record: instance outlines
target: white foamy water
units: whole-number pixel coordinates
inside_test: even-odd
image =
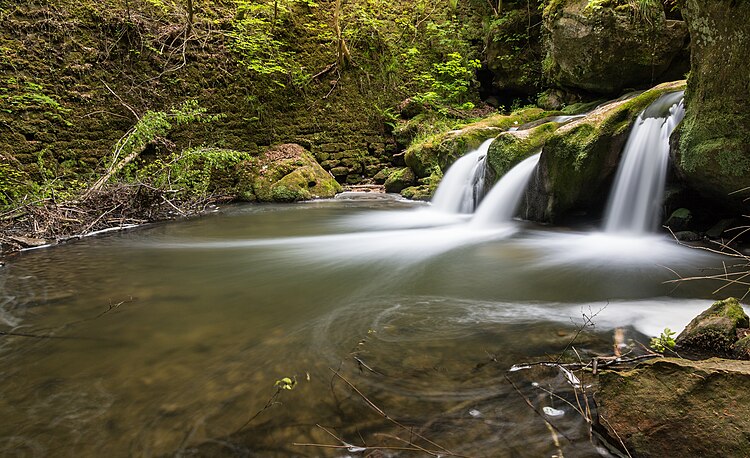
[[[472,213],[483,191],[485,159],[493,138],[485,141],[475,150],[460,158],[448,168],[432,199],[432,205],[437,210],[448,213]]]
[[[539,161],[541,153],[537,153],[521,162],[505,174],[494,186],[482,202],[471,220],[471,226],[485,226],[497,223],[509,222],[513,217],[529,181]]]
[[[669,153],[669,138],[674,129],[684,116],[685,112],[681,92],[663,96],[639,116],[628,138],[607,209],[605,221],[605,231],[611,233],[645,234],[653,231],[658,223],[663,198]],[[664,105],[669,107],[667,116],[660,112]]]

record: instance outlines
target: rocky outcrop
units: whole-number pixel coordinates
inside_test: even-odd
[[[629,132],[638,114],[663,94],[684,89],[684,80],[657,86],[631,99],[618,101],[599,107],[584,117],[563,126],[551,135],[544,145],[538,168],[530,184],[530,199],[527,205],[526,216],[530,219],[545,222],[556,222],[572,212],[588,212],[600,210],[605,204],[621,153]]]
[[[691,66],[686,95],[686,116],[680,130],[679,150],[673,151],[674,160],[681,175],[690,187],[705,195],[713,197],[716,203],[735,211],[748,209],[747,192],[734,193],[750,186],[750,109],[750,63],[747,52],[750,47],[750,3],[742,1],[720,0],[688,0],[683,9],[683,14],[688,22],[691,39]]]
[[[598,391],[595,395],[600,426],[610,437],[615,445],[622,440],[630,455],[636,457],[694,456],[709,457],[750,456],[750,362],[715,359],[700,361],[667,358],[649,361],[627,371],[607,371],[600,374]]]
[[[402,194],[406,197],[427,200],[437,186],[447,168],[459,158],[481,145],[485,140],[495,137],[513,127],[517,127],[529,122],[538,120],[555,113],[546,112],[538,108],[527,108],[508,115],[495,115],[478,122],[470,124],[460,129],[450,131],[433,136],[421,142],[413,144],[406,151],[404,157],[406,165],[413,171],[419,186],[406,188]]]
[[[687,56],[684,52],[688,39],[687,27],[683,21],[667,20],[660,1],[649,6],[640,1],[641,6],[638,12],[626,2],[614,2],[594,4],[587,0],[557,0],[549,3],[544,12],[545,45],[546,55],[543,64],[544,75],[553,85],[606,94],[617,94],[624,88],[652,85],[658,82],[681,77],[687,69]]]
[[[319,198],[333,197],[336,193],[341,191],[341,187],[332,176],[321,167],[310,153],[298,144],[283,144],[269,149],[244,164],[245,172],[245,178],[252,188],[255,200],[263,202],[289,202]]]

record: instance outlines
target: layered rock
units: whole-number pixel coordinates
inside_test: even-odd
[[[545,45],[546,55],[543,64],[544,75],[553,85],[606,94],[617,94],[624,88],[648,85],[682,76],[687,68],[684,50],[688,39],[687,27],[683,21],[667,20],[660,1],[642,5],[637,11],[628,3],[621,5],[617,2],[599,2],[595,4],[587,0],[557,0],[549,3],[544,12]]]
[[[726,0],[688,0],[682,12],[688,22],[691,38],[691,66],[686,95],[686,115],[680,131],[679,150],[674,151],[674,158],[680,173],[690,187],[713,198],[717,204],[726,206],[735,211],[747,210],[748,203],[742,200],[748,196],[747,192],[735,192],[750,187],[750,67],[747,51],[750,47],[750,2]]]

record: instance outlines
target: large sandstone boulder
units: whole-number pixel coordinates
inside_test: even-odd
[[[750,187],[750,77],[750,60],[747,53],[750,48],[750,2],[729,0],[688,0],[682,11],[688,23],[691,37],[691,66],[686,95],[686,115],[680,131],[679,151],[675,151],[675,161],[682,176],[691,187],[703,194],[714,198],[715,202],[736,211],[746,211],[748,207],[747,192],[731,193]]]
[[[750,457],[750,361],[739,361],[716,359],[693,361],[682,359],[665,358],[646,362],[631,370],[602,372],[599,377],[599,388],[595,395],[598,411],[599,426],[610,436],[612,443],[618,444],[621,439],[632,457],[665,457],[670,456],[693,457]]]
[[[631,128],[639,113],[664,94],[684,89],[685,81],[661,84],[633,98],[614,102],[600,107],[581,118],[559,128],[546,140],[537,170],[531,181],[526,216],[530,219],[545,222],[556,222],[573,212],[598,212],[605,205],[624,145]]]
[[[683,21],[667,20],[660,1],[651,6],[642,4],[637,13],[628,2],[615,1],[593,4],[587,0],[556,0],[549,3],[544,12],[545,45],[546,51],[543,67],[545,77],[554,85],[606,94],[617,94],[624,88],[651,85],[666,79],[673,79],[678,71],[681,76],[687,68],[684,52],[688,38],[687,27]]]

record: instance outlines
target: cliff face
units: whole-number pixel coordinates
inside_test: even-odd
[[[737,192],[750,186],[750,112],[747,107],[750,102],[750,62],[747,51],[750,47],[750,2],[724,0],[720,1],[698,0],[688,0],[683,11],[689,25],[691,37],[691,67],[686,94],[686,116],[680,132],[679,148],[675,155],[675,162],[680,173],[691,187],[703,194],[710,195],[718,202],[737,208],[747,208],[747,192]]]

